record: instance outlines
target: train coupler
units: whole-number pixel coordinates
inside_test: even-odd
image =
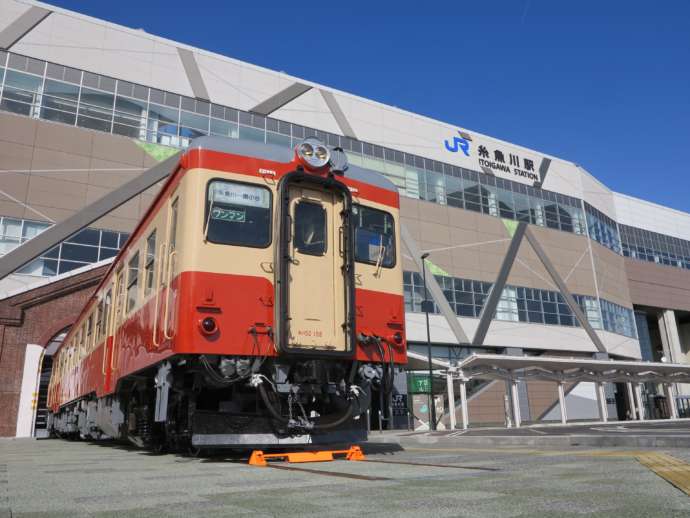
[[[253,466],[264,467],[268,465],[268,460],[275,459],[282,459],[290,463],[326,462],[335,460],[335,455],[344,456],[344,459],[350,461],[361,461],[365,460],[364,454],[359,446],[352,446],[348,449],[344,450],[329,450],[313,451],[293,452],[265,454],[260,450],[254,450],[251,455],[248,464]]]

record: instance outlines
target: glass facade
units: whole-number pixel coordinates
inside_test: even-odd
[[[690,269],[690,241],[625,225],[619,225],[623,252],[625,256],[640,260],[681,268]]]
[[[125,136],[157,144],[184,148],[195,138],[206,134],[270,143],[290,147],[308,136],[315,136],[330,145],[342,147],[353,164],[379,171],[395,184],[402,195],[497,217],[506,218],[577,234],[585,234],[616,253],[639,259],[685,268],[690,267],[690,242],[628,227],[619,231],[615,221],[582,200],[520,183],[342,136],[120,80],[7,52],[0,52],[0,110]]]
[[[0,58],[0,70],[4,77],[0,94],[0,109],[28,116],[126,136],[158,144],[184,148],[195,138],[206,134],[270,143],[290,147],[308,136],[315,136],[330,145],[342,147],[353,164],[381,172],[397,186],[402,195],[498,217],[506,218],[578,234],[585,234],[585,219],[580,200],[575,198],[376,145],[322,131],[91,73],[14,54],[3,54]]]
[[[578,327],[579,324],[560,293],[555,291],[512,286],[507,285],[504,289],[494,316],[496,320]],[[637,337],[632,310],[602,299],[598,302],[595,297],[580,295],[572,295],[594,329],[602,329],[633,338]],[[443,276],[435,276],[449,303],[458,316],[478,318],[491,289],[493,283]],[[422,302],[424,298],[423,278],[419,273],[406,271],[404,275],[404,285],[405,307],[408,312],[422,312]],[[434,306],[434,312],[439,313],[438,307]]]
[[[111,231],[87,228],[74,235],[22,268],[18,273],[40,276],[51,276],[67,272],[85,265],[114,257],[128,238],[130,234]],[[44,222],[5,217],[0,217],[0,256],[5,254],[37,235],[50,226]]]
[[[589,204],[584,202],[588,230],[590,238],[598,242],[618,254],[622,254],[621,242],[616,222]]]

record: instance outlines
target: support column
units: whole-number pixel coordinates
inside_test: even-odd
[[[565,383],[561,381],[562,382],[558,382],[558,396],[560,408],[561,420],[561,424],[567,424],[567,411],[566,407],[564,387]]]
[[[466,381],[461,379],[460,384],[460,393],[462,413],[462,419],[463,429],[467,429],[469,424],[468,413],[468,406],[466,390]]]
[[[677,419],[678,415],[675,398],[673,391],[673,385],[670,383],[665,383],[664,386],[668,404],[669,412],[669,418],[673,420]]]
[[[456,428],[455,401],[453,381],[453,376],[451,371],[447,371],[446,378],[448,399],[449,413],[449,419],[450,429],[453,430]]]
[[[511,398],[512,406],[513,419],[515,427],[519,428],[521,424],[521,420],[519,400],[518,387],[518,382],[515,380],[511,380],[510,385]]]
[[[680,340],[675,313],[673,310],[663,310],[658,319],[661,334],[663,349],[669,363],[684,363]]]
[[[627,393],[627,397],[629,405],[630,414],[631,420],[636,420],[638,417],[638,411],[637,406],[635,400],[634,390],[631,382],[626,382]]]
[[[638,410],[638,418],[641,422],[645,420],[645,408],[642,402],[642,384],[638,382],[634,388],[636,405]]]
[[[601,382],[596,382],[596,392],[599,410],[599,415],[602,422],[607,423],[608,419],[606,404],[606,400],[603,383]]]
[[[511,393],[512,395],[511,387],[511,383],[509,380],[505,380],[504,408],[505,417],[506,423],[506,428],[512,428],[513,424],[513,415],[511,399]]]

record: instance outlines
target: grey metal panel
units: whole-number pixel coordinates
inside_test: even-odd
[[[557,286],[561,294],[582,327],[586,332],[599,352],[606,353],[607,351],[603,343],[592,327],[579,306],[570,293],[564,281],[563,281],[538,241],[528,228],[525,236],[542,263],[552,279]]]
[[[64,220],[51,227],[39,235],[0,258],[0,280],[15,271],[85,227],[102,217],[171,174],[179,163],[179,153],[160,163]]]
[[[518,252],[521,243],[527,229],[527,223],[521,221],[517,227],[503,261],[496,280],[480,315],[480,320],[476,331],[472,341],[472,345],[479,346],[483,344],[501,295]]]
[[[456,314],[450,306],[444,294],[433,275],[427,276],[427,287],[430,294],[448,323],[459,344],[468,344],[469,340],[458,319]],[[420,272],[423,271],[424,265],[421,257],[422,253],[414,239],[405,226],[401,224],[401,237],[402,241],[410,253],[412,258]]]
[[[540,178],[538,182],[534,182],[535,186],[542,186],[545,179],[549,169],[551,161],[549,158],[542,158],[539,169],[539,176]]]
[[[199,69],[198,65],[193,53],[189,50],[178,47],[177,49],[179,56],[184,68],[191,87],[195,97],[202,100],[210,101],[210,97],[207,90]]]
[[[0,49],[9,49],[20,40],[49,15],[52,11],[36,6],[32,6],[9,25],[5,29],[0,32]]]
[[[260,103],[250,110],[251,112],[266,116],[277,110],[311,89],[312,87],[303,83],[296,82]]]
[[[324,100],[328,106],[338,125],[344,135],[351,138],[356,139],[356,135],[345,115],[332,92],[321,89],[319,90]]]

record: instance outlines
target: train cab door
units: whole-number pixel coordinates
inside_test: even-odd
[[[160,265],[157,269],[152,336],[154,348],[158,349],[162,343],[173,338],[175,326],[174,319],[174,311],[175,303],[172,282],[176,275],[177,263],[177,237],[179,202],[179,196],[174,196],[168,204],[167,209],[167,218],[165,240],[159,248]]]
[[[289,352],[307,352],[317,350],[325,352],[346,353],[351,350],[351,312],[353,295],[351,273],[348,263],[348,198],[338,191],[306,183],[298,183],[288,186],[284,198],[284,211],[288,215],[283,221],[290,231],[281,234],[288,241],[282,246],[285,253],[284,280],[286,293],[281,294],[284,307],[283,320],[282,346]]]

